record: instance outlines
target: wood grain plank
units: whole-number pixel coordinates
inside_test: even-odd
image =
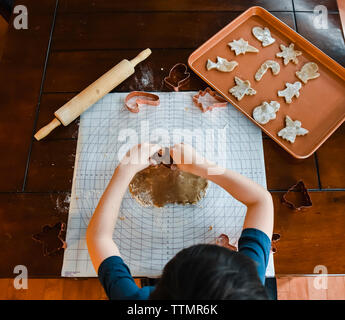
[[[341,276],[332,276],[328,277],[328,282],[327,299],[330,300],[345,300],[345,277]]]
[[[44,294],[46,281],[44,280],[46,279],[28,279],[28,288],[26,289],[16,289],[13,287],[13,283],[10,282],[9,285],[7,293],[7,299],[10,300],[41,300]]]
[[[345,155],[344,149],[345,141],[345,124],[343,124],[319,149],[317,152],[321,184],[323,188],[345,188],[345,169],[344,171]]]
[[[289,300],[289,292],[279,292],[278,290],[277,299],[280,300]]]
[[[0,14],[0,62],[1,60],[1,59],[5,45],[6,41],[6,36],[8,27],[8,23]]]
[[[345,2],[342,0],[337,0],[337,1],[339,12],[342,28],[344,38],[345,36]]]
[[[0,171],[2,175],[0,182],[0,191],[16,191],[21,190],[23,183],[26,166],[32,135],[33,125],[35,117],[45,59],[56,0],[48,0],[43,3],[39,3],[35,1],[23,0],[21,4],[26,5],[30,14],[30,28],[27,30],[15,30],[11,22],[8,32],[6,46],[2,58],[0,66],[1,71],[0,76],[0,92],[1,100],[0,117],[1,121],[0,142],[0,149],[4,151],[0,160]]]
[[[133,50],[89,51],[63,52],[53,52],[50,57],[47,70],[44,92],[78,92],[82,90],[123,59],[130,59],[138,54],[140,50],[134,49]],[[134,74],[117,87],[113,92],[122,92],[135,90],[144,91],[168,91],[163,82],[164,77],[167,76],[170,70],[176,63],[180,62],[187,63],[188,56],[192,53],[193,49],[154,49],[150,57],[138,65]],[[191,79],[187,85],[183,87],[183,90],[199,90],[206,86],[204,82],[192,72]],[[41,108],[46,109],[46,100]],[[54,100],[50,103],[57,107]]]
[[[265,161],[267,184],[268,189],[279,190],[286,190],[302,178],[308,188],[318,188],[317,171],[313,157],[310,157],[306,159],[300,160],[294,158],[288,153],[280,147],[277,143],[270,139],[264,139],[263,141]]]
[[[327,289],[319,288],[315,286],[316,277],[308,277],[307,279],[306,277],[308,284],[308,300],[327,300]]]
[[[32,299],[55,300],[69,299],[78,300],[106,300],[108,299],[98,279],[97,278],[81,279],[29,279],[29,289],[18,292],[13,286],[13,279],[0,279],[0,300],[15,299]],[[345,277],[341,276],[330,276],[327,278],[328,284],[327,289],[322,290],[322,294],[314,292],[313,283],[315,277],[296,277],[291,276],[287,277],[277,277],[277,282],[278,300],[299,300],[301,297],[309,300],[345,300]],[[138,286],[140,286],[139,279],[134,279]]]
[[[70,192],[72,185],[72,181],[74,168],[77,140],[43,140],[41,141],[35,141],[33,145],[27,179],[27,182],[25,190],[30,192],[63,191]]]
[[[40,299],[47,300],[58,300],[62,299],[64,284],[65,279],[45,279],[45,289],[43,295]]]
[[[98,279],[99,278],[91,278],[87,279],[64,279],[64,285],[62,299],[65,300],[97,300],[104,299],[104,291]]]
[[[304,212],[295,212],[281,203],[282,193],[273,193],[273,197],[275,210],[275,223],[274,232],[279,233],[281,238],[277,245],[277,251],[275,254],[275,267],[277,275],[300,274],[313,274],[314,268],[318,265],[323,265],[327,267],[329,274],[345,274],[345,256],[338,252],[345,252],[345,245],[343,239],[345,227],[344,204],[345,206],[345,192],[340,191],[328,192],[311,192],[310,195],[314,206]]]
[[[7,294],[10,283],[14,282],[13,281],[13,279],[6,278],[4,279],[0,279],[0,300],[6,300],[8,299]]]
[[[0,260],[7,263],[0,263],[0,277],[14,277],[13,270],[16,265],[27,265],[29,278],[38,277],[60,276],[62,264],[63,250],[53,256],[43,256],[43,252],[42,245],[32,239],[32,235],[41,232],[43,225],[52,225],[60,221],[67,222],[67,216],[69,205],[69,194],[64,193],[58,194],[0,194],[0,243],[2,243],[2,249],[0,252]]]
[[[42,96],[38,118],[36,127],[37,129],[41,128],[49,123],[54,117],[54,112],[76,95],[73,93],[71,94],[43,94]],[[44,139],[44,141],[58,139],[77,139],[78,135],[79,123],[79,118],[66,127],[62,125],[57,128]]]
[[[298,300],[302,297],[309,300],[345,300],[345,288],[344,284],[345,276],[327,276],[327,288],[319,290],[315,288],[314,283],[316,276],[308,277],[297,277],[289,276],[281,277],[277,276],[277,284],[278,300]],[[307,282],[307,288],[305,287]]]
[[[107,11],[187,11],[242,11],[254,5],[260,6],[271,11],[292,11],[292,1],[290,0],[281,1],[271,0],[259,0],[254,3],[250,0],[234,0],[230,1],[226,0],[215,0],[211,1],[203,0],[189,0],[167,1],[146,0],[142,1],[131,0],[127,1],[91,0],[76,0],[72,1],[68,0],[59,0],[59,12],[84,12]]]
[[[295,277],[290,280],[290,290],[288,296],[288,300],[309,300],[308,291],[308,282],[307,278],[303,277]]]
[[[308,13],[296,12],[296,20],[298,32],[307,39],[320,49],[343,66],[345,66],[345,44],[343,36],[340,18],[338,13],[330,14],[329,13],[327,17],[328,25],[326,29],[319,29],[315,27],[314,22],[314,13]]]
[[[338,9],[336,0],[321,0],[323,1],[317,0],[293,0],[295,9],[297,11],[314,11],[314,8],[319,5],[321,5],[325,6],[328,10],[337,11]]]
[[[281,277],[277,276],[276,278],[277,284],[277,288],[278,294],[285,292],[283,293],[285,293],[289,292],[290,288],[290,283],[291,277],[286,276]]]
[[[228,12],[162,12],[158,14],[148,12],[132,13],[103,12],[86,15],[79,13],[60,14],[57,20],[53,37],[52,50],[118,49],[140,49],[148,47],[152,49],[159,48],[195,48],[204,42],[239,15],[238,13]],[[276,12],[276,16],[293,28],[294,26],[293,17],[293,13]]]

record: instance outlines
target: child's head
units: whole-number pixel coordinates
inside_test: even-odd
[[[243,299],[268,299],[265,290],[258,276],[255,264],[250,258],[238,252],[232,251],[226,248],[215,245],[200,244],[192,246],[179,252],[175,257],[170,260],[164,268],[162,276],[157,285],[155,290],[151,294],[150,299],[203,299],[207,300],[216,299],[245,300]]]

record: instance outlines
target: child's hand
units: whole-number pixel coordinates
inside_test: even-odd
[[[160,150],[161,150],[161,146],[155,144],[143,143],[136,146],[129,150],[121,161],[120,166],[128,171],[134,175],[138,172],[146,168],[151,164],[150,159],[151,156]]]
[[[187,144],[182,143],[174,145],[175,146],[170,149],[170,152],[171,156],[176,164],[180,170],[188,172],[195,173],[199,167],[201,167],[208,164],[209,162],[207,160],[197,153],[195,149],[191,146]]]

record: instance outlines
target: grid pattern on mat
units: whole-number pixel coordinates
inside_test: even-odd
[[[202,154],[210,159],[217,159],[217,163],[237,171],[266,187],[266,181],[261,131],[238,111],[230,105],[225,108],[216,108],[210,112],[203,113],[192,104],[192,97],[197,92],[160,92],[160,107],[143,106],[138,114],[130,113],[124,106],[125,93],[113,93],[106,96],[81,116],[76,158],[66,237],[67,245],[64,256],[62,276],[71,277],[90,277],[96,275],[88,254],[85,238],[86,229],[90,218],[114,170],[122,156],[131,146],[141,142],[148,141],[168,146],[178,142],[190,143]],[[181,249],[197,243],[214,243],[216,237],[223,233],[228,234],[232,243],[236,243],[240,235],[245,215],[245,207],[217,185],[210,183],[205,197],[196,205],[179,206],[171,205],[162,208],[142,207],[126,193],[122,203],[113,238],[119,247],[122,257],[129,267],[133,276],[157,277],[168,260]],[[267,275],[274,276],[273,260],[271,255]]]

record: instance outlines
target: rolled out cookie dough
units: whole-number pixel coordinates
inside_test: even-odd
[[[180,170],[176,167],[173,169],[162,164],[151,166],[137,173],[129,184],[129,190],[131,194],[137,202],[146,207],[151,206],[162,207],[167,204],[180,204],[184,205],[189,204],[195,204],[205,196],[208,185],[208,181],[201,177]]]

